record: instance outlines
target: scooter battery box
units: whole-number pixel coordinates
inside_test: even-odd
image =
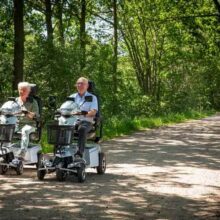
[[[87,145],[85,148],[85,153],[84,157],[86,161],[87,166],[92,167],[97,167],[99,164],[99,156],[100,148],[99,146],[94,144],[95,145]]]

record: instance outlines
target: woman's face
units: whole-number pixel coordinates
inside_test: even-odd
[[[23,88],[18,88],[19,96],[23,98],[27,98],[29,94],[30,91],[29,88],[25,87],[21,87]]]

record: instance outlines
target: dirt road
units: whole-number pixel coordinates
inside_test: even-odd
[[[86,182],[81,184],[71,177],[64,182],[57,182],[54,175],[48,175],[43,182],[37,180],[35,169],[26,169],[22,176],[18,176],[12,171],[8,174],[0,177],[0,219],[84,219],[88,220],[105,219],[136,219],[140,220],[155,219],[189,220],[193,219],[220,219],[220,116],[214,116],[202,120],[198,120],[153,130],[138,132],[132,135],[119,138],[103,143],[102,146],[108,157],[108,167],[105,175],[97,175],[94,170],[89,170]]]

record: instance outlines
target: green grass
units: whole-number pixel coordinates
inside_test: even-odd
[[[42,149],[43,153],[48,153],[53,152],[53,145],[48,144],[47,141],[47,136],[46,129],[43,129],[41,140],[41,144],[43,151]]]
[[[103,130],[104,135],[103,140],[105,140],[124,135],[126,135],[130,134],[135,131],[146,129],[156,128],[167,125],[172,124],[184,122],[190,119],[200,119],[213,114],[216,112],[212,111],[206,111],[202,112],[194,111],[189,111],[191,112],[179,113],[171,113],[166,115],[155,117],[149,117],[151,118],[143,117],[138,117],[133,119],[129,118],[124,118],[114,117],[110,119],[104,121],[104,126]],[[43,134],[41,140],[41,144],[43,147],[43,152],[45,153],[52,152],[53,150],[53,146],[48,144],[47,141],[46,130],[43,130]]]
[[[212,111],[200,112],[194,111],[189,111],[191,112],[179,113],[172,113],[162,116],[146,118],[145,117],[133,118],[135,119],[126,118],[120,119],[115,117],[106,121],[104,125],[104,135],[103,139],[106,140],[115,137],[130,134],[135,131],[140,130],[147,129],[156,128],[167,125],[172,124],[184,122],[190,119],[200,119],[213,114],[216,112]]]

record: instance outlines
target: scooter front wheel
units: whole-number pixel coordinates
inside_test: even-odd
[[[83,163],[81,166],[77,168],[77,172],[78,182],[82,183],[83,182],[85,181],[86,177],[85,165]]]
[[[37,170],[37,176],[39,180],[43,180],[46,174],[46,170]],[[43,167],[38,167],[41,168]]]
[[[104,174],[106,170],[106,157],[104,153],[102,152],[100,152],[99,155],[99,164],[97,168],[97,173],[100,174]]]
[[[0,165],[0,174],[4,175],[5,174],[7,173],[8,169],[9,168],[5,165]]]
[[[63,171],[62,168],[64,168],[64,164],[65,163],[61,162],[59,163],[58,163],[56,171],[56,177],[58,181],[64,181],[66,178],[66,171]]]
[[[43,161],[42,162],[43,158],[42,154],[41,153],[38,157],[37,170],[37,176],[39,180],[43,180],[46,174],[46,170],[39,170],[40,168],[44,168]]]

